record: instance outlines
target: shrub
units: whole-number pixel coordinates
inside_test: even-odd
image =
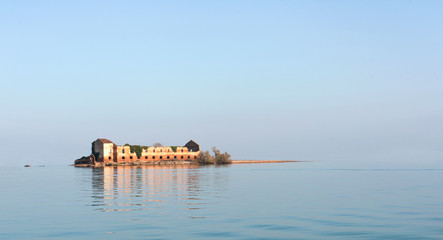
[[[214,154],[214,162],[217,164],[231,164],[232,162],[230,154],[226,153],[228,152],[222,153],[219,152],[221,151],[216,148],[214,147],[213,146],[212,150]]]
[[[177,147],[179,146],[170,146],[170,147],[174,153],[175,152],[177,151]]]
[[[212,149],[214,156],[213,156],[207,151],[201,151],[197,159],[195,160],[194,161],[199,164],[228,164],[232,163],[231,157],[227,152],[223,153],[220,153],[220,151],[214,147]]]
[[[208,151],[201,151],[198,157],[195,161],[199,164],[212,164],[216,163],[214,161],[213,155],[212,157]]]
[[[141,156],[141,152],[142,154],[143,149],[148,149],[149,147],[150,146],[145,146],[135,145],[125,144],[125,146],[129,146],[130,148],[130,152],[133,153],[135,152],[138,158],[142,157]]]

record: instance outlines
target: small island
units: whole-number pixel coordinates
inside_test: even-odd
[[[74,165],[77,166],[91,166],[98,167],[102,166],[123,165],[159,164],[188,164],[198,162],[199,157],[201,152],[200,147],[197,143],[191,140],[183,146],[163,146],[160,144],[154,144],[154,146],[150,146],[132,145],[126,144],[122,146],[118,145],[107,139],[100,138],[93,142],[92,143],[90,156],[85,156],[79,159],[75,160]]]
[[[236,161],[232,161],[230,156],[227,152],[221,153],[217,148],[213,147],[212,149],[214,156],[207,151],[201,151],[199,144],[190,139],[184,146],[164,146],[158,143],[151,146],[132,145],[126,144],[122,146],[118,145],[107,139],[100,138],[91,143],[91,154],[80,158],[74,161],[74,166],[85,167],[122,166],[120,165],[170,165],[197,164],[201,165],[212,164],[250,163],[267,163],[290,162],[295,161],[256,161],[250,160]]]

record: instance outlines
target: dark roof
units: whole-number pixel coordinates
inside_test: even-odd
[[[113,142],[107,139],[103,139],[99,138],[100,139],[96,139],[104,143],[113,143]]]
[[[194,151],[199,151],[200,149],[198,144],[192,140],[191,140],[187,143],[186,143],[184,147],[187,147],[189,150]]]
[[[187,141],[189,142],[185,144],[185,146],[188,145],[195,145],[199,146],[195,141],[191,140],[189,141]]]

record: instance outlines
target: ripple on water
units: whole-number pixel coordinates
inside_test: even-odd
[[[302,227],[285,225],[273,224],[253,224],[255,225],[251,225],[248,227],[255,229],[262,229],[274,231],[287,231],[289,230],[294,231],[303,229]]]
[[[202,232],[194,233],[194,235],[202,237],[213,238],[221,238],[232,237],[236,237],[240,235],[236,232],[232,231],[204,231]]]
[[[267,169],[254,171],[249,168],[266,168],[261,165],[248,166],[244,165],[224,168],[211,167],[188,169],[133,167],[94,169],[81,169],[63,168],[58,171],[47,167],[45,174],[35,175],[43,169],[26,169],[26,175],[15,173],[9,174],[6,183],[0,182],[1,195],[0,239],[202,239],[422,239],[443,239],[443,176],[440,171],[340,170],[307,170],[286,168],[287,165],[273,165]],[[34,179],[43,179],[44,185]]]

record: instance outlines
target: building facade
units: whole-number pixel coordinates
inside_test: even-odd
[[[96,162],[107,164],[131,163],[140,162],[169,161],[175,160],[176,161],[188,161],[197,159],[200,153],[200,146],[191,139],[185,146],[163,147],[165,146],[157,147],[154,146],[150,147],[141,147],[141,152],[137,155],[136,151],[131,151],[131,146],[127,145],[123,146],[116,145],[111,141],[107,139],[98,139],[92,143],[92,153]]]

